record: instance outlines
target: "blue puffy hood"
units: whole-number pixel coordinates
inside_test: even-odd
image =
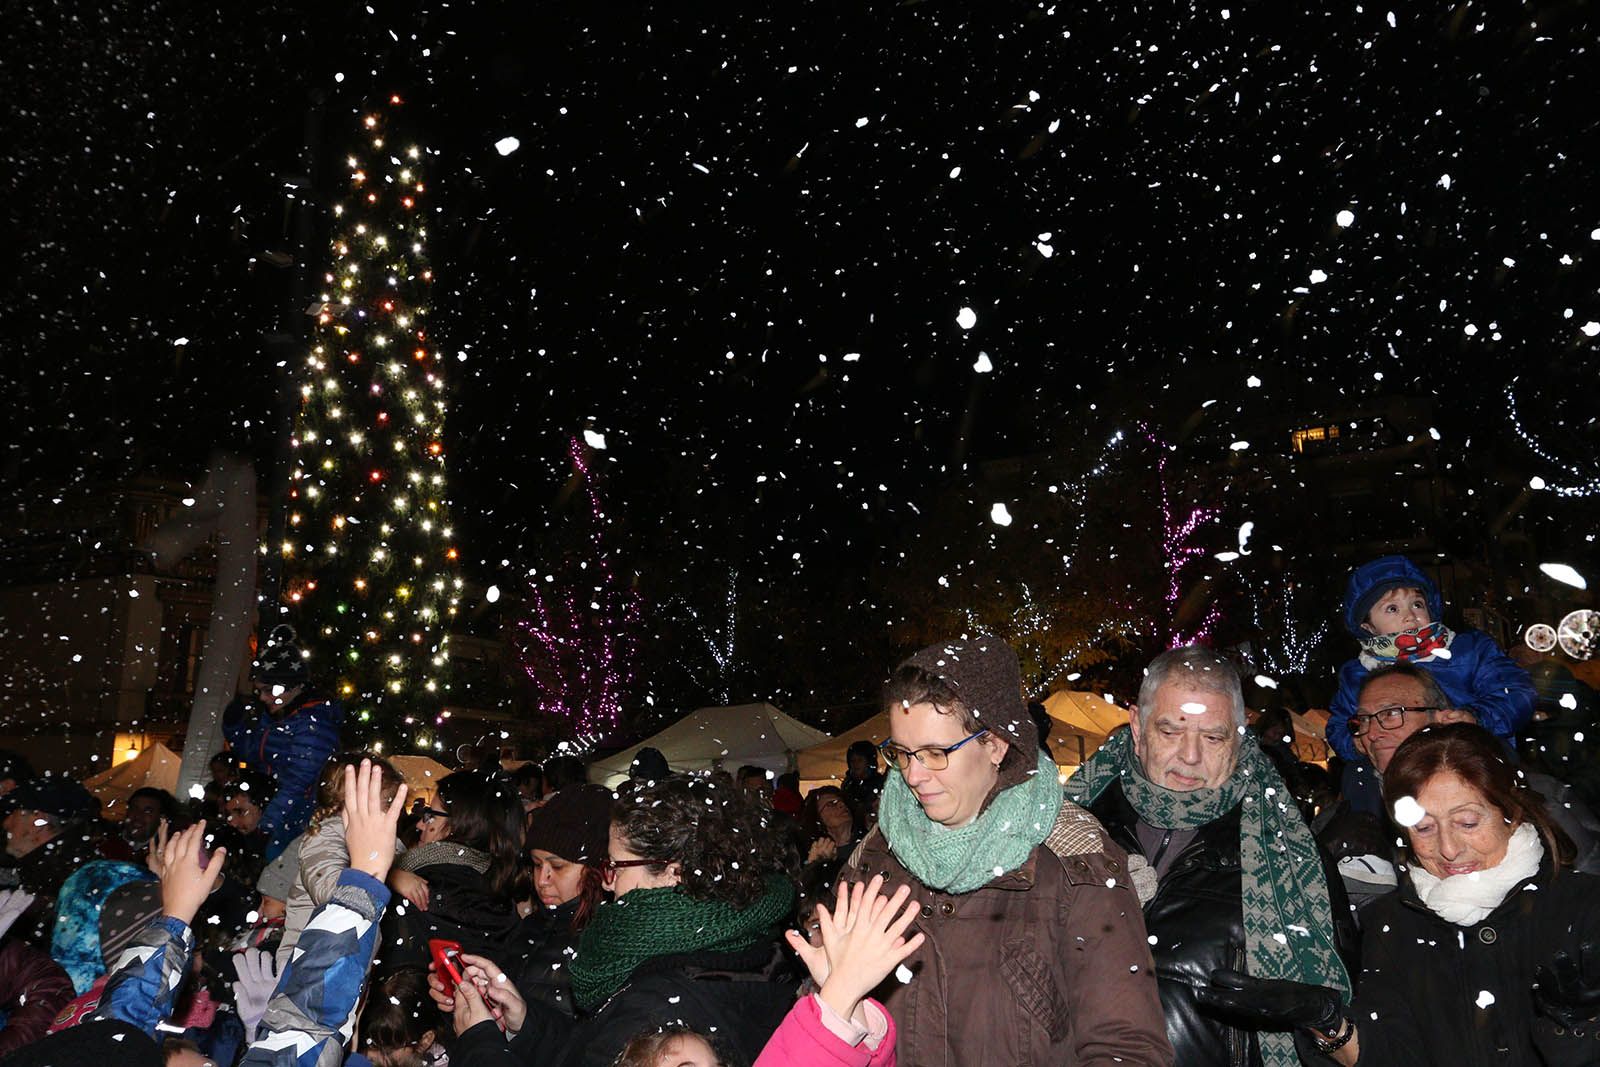
[[[1424,592],[1432,620],[1439,621],[1442,616],[1442,601],[1436,585],[1408,558],[1398,555],[1390,555],[1373,560],[1357,568],[1349,578],[1344,603],[1344,613],[1347,630],[1358,639],[1368,635],[1361,627],[1373,602],[1387,591],[1397,588],[1417,588]]]

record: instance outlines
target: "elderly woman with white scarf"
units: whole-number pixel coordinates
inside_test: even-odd
[[[1409,853],[1399,891],[1377,901],[1365,915],[1361,975],[1353,1004],[1342,1009],[1332,991],[1297,983],[1263,982],[1221,972],[1204,996],[1215,1006],[1247,1017],[1274,1014],[1311,1026],[1326,1057],[1345,1067],[1520,1065],[1563,1067],[1600,1063],[1600,878],[1571,871],[1571,845],[1550,821],[1539,797],[1525,786],[1494,737],[1476,725],[1459,723],[1428,728],[1407,739],[1394,754],[1382,782],[1386,809],[1404,832]]]

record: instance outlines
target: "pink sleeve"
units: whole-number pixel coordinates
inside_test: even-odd
[[[753,1067],[896,1067],[893,1019],[874,1001],[863,1002],[873,1006],[886,1025],[883,1037],[874,1050],[865,1043],[853,1044],[837,1035],[824,1023],[818,1001],[814,996],[806,996],[797,1001],[759,1055]],[[869,1021],[876,1023],[873,1013],[868,1011]]]

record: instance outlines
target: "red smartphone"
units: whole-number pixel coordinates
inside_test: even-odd
[[[461,947],[458,941],[439,939],[429,939],[430,953],[435,964],[435,969],[445,987],[445,994],[453,996],[456,985],[462,981],[460,960]]]

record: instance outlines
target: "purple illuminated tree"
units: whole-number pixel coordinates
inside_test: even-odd
[[[606,520],[585,446],[575,437],[568,447],[575,472],[587,501],[593,551],[590,559],[571,560],[557,573],[531,576],[527,597],[530,614],[514,626],[514,650],[518,666],[526,674],[540,712],[567,719],[580,735],[599,736],[612,732],[621,722],[623,702],[633,685],[641,610],[640,597],[631,583],[617,575],[603,536]]]
[[[1178,621],[1185,597],[1184,573],[1192,562],[1206,555],[1207,549],[1195,542],[1195,535],[1200,528],[1215,520],[1220,513],[1218,509],[1196,505],[1180,515],[1182,508],[1174,505],[1167,470],[1170,446],[1152,431],[1145,429],[1145,438],[1157,452],[1157,477],[1161,518],[1161,550],[1167,585],[1164,595],[1165,617],[1168,649],[1191,644],[1208,644],[1221,613],[1215,603],[1209,605],[1204,616],[1192,632],[1178,630]]]

